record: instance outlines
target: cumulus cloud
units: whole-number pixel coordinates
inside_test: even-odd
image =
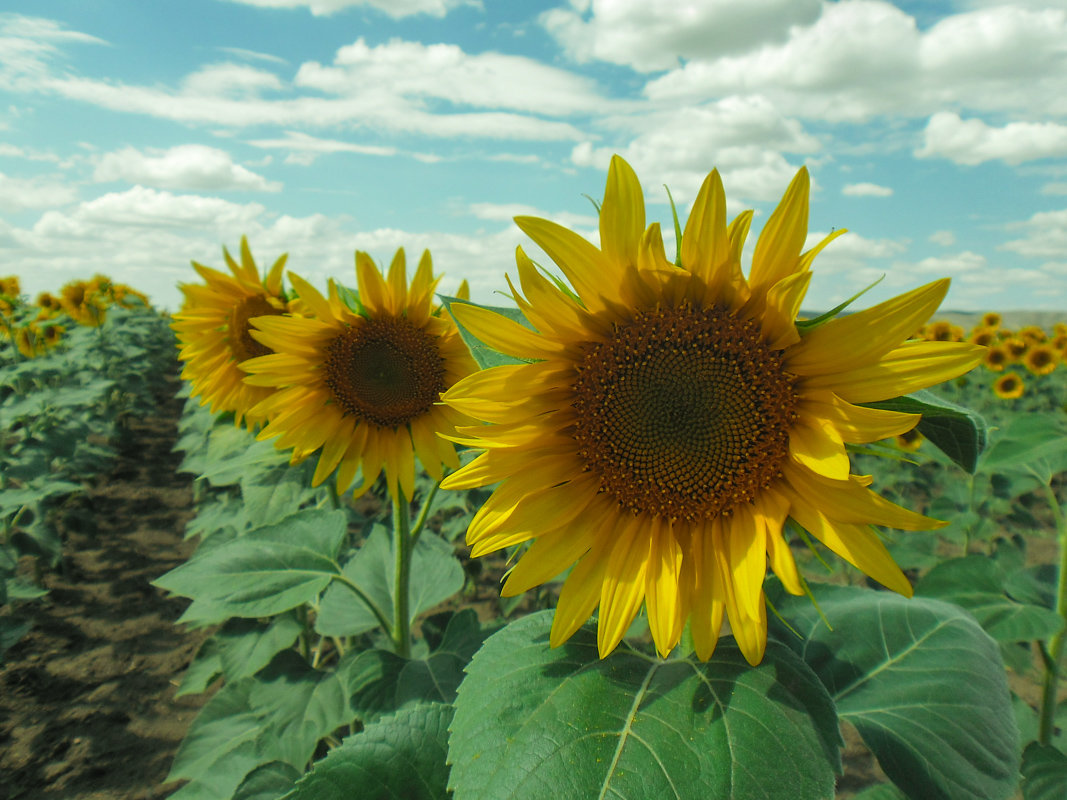
[[[951,246],[956,243],[956,236],[952,231],[946,230],[939,230],[931,234],[928,238],[930,241],[945,247]]]
[[[787,40],[735,55],[696,58],[645,85],[646,96],[654,100],[693,101],[740,91],[765,94],[786,114],[835,121],[864,121],[882,113],[925,117],[952,104],[983,109],[1027,111],[1034,114],[1067,113],[1067,98],[1062,90],[1062,76],[1067,65],[1067,9],[1033,10],[1012,6],[991,7],[946,17],[926,30],[920,30],[914,18],[892,4],[878,0],[824,3],[822,15],[812,24],[792,26]]]
[[[1067,251],[1067,209],[1034,213],[1028,221],[1013,224],[1012,228],[1021,229],[1026,233],[1022,238],[1011,240],[1001,245],[1000,249],[1018,253],[1025,256],[1039,258],[1062,258]]]
[[[78,193],[71,185],[49,177],[35,177],[25,178],[8,176],[0,172],[0,211],[17,212],[32,209],[48,208],[68,204],[76,199]]]
[[[887,197],[892,196],[893,192],[892,188],[868,182],[860,182],[862,183],[848,184],[842,188],[842,194],[846,196],[865,197]]]
[[[103,155],[95,166],[94,179],[99,182],[121,181],[167,189],[206,191],[240,190],[277,192],[282,189],[281,183],[270,181],[240,165],[234,164],[229,154],[220,149],[194,144],[174,146],[167,150],[150,149],[144,152],[131,147]]]
[[[230,1],[263,8],[287,9],[306,8],[315,16],[328,16],[351,8],[368,7],[384,13],[395,19],[421,14],[437,17],[443,17],[451,10],[460,6],[470,6],[481,7],[481,0],[230,0]]]
[[[644,72],[676,68],[680,59],[708,58],[749,50],[764,43],[785,40],[792,26],[811,23],[819,16],[820,0],[750,0],[740,3],[735,0],[709,0],[699,3],[651,3],[646,0],[593,0],[592,4],[572,4],[571,8],[555,8],[541,15],[540,22],[574,60],[583,63],[594,59],[626,66]]]
[[[1001,127],[992,127],[977,119],[964,120],[954,112],[939,112],[930,118],[925,130],[923,146],[914,152],[918,158],[944,157],[960,164],[975,165],[991,160],[1002,160],[1012,165],[1032,160],[1067,156],[1067,125],[1050,122],[1038,123],[1014,122]]]

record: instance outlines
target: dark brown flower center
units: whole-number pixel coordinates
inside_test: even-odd
[[[264,295],[250,295],[236,305],[230,316],[229,325],[229,344],[235,360],[239,363],[251,358],[272,354],[274,351],[251,336],[249,320],[254,317],[270,315],[283,315],[284,311],[273,306]]]
[[[620,505],[635,512],[691,521],[728,514],[735,505],[749,501],[781,475],[781,466],[788,454],[789,430],[796,417],[795,377],[784,371],[781,351],[769,349],[755,321],[740,319],[719,308],[695,309],[687,303],[676,309],[658,308],[639,312],[631,322],[616,326],[610,339],[591,345],[578,366],[574,404],[578,419],[574,434],[580,455],[600,478],[602,489],[615,495]]]
[[[435,337],[403,318],[362,319],[358,324],[348,328],[328,344],[324,380],[344,412],[367,420],[381,427],[397,427],[408,423],[429,411],[444,389],[444,364]]]

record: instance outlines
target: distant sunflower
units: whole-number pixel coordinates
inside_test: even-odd
[[[1048,340],[1048,335],[1040,326],[1034,325],[1021,328],[1018,332],[1018,336],[1030,344],[1042,344]]]
[[[986,312],[982,317],[982,326],[989,328],[995,328],[999,327],[1002,321],[1002,318],[1000,314],[996,312]]]
[[[996,329],[985,327],[979,327],[972,330],[967,339],[970,343],[980,346],[988,346],[994,343],[996,339]]]
[[[1012,336],[1004,340],[1002,344],[1007,351],[1012,361],[1018,361],[1022,359],[1030,345],[1025,339],[1016,336]]]
[[[1023,358],[1023,364],[1033,375],[1046,375],[1052,373],[1056,368],[1061,356],[1060,352],[1048,344],[1038,344],[1029,348]]]
[[[925,338],[930,341],[958,341],[955,335],[954,326],[947,321],[936,321],[925,328]]]
[[[261,414],[249,412],[252,407],[271,394],[270,390],[247,384],[238,365],[249,359],[271,353],[270,349],[249,334],[249,320],[253,317],[284,314],[288,311],[282,287],[282,273],[287,257],[284,253],[273,265],[264,279],[260,276],[246,239],[242,236],[239,265],[223,247],[223,256],[232,276],[193,261],[193,267],[204,280],[204,284],[180,284],[185,300],[180,312],[174,315],[172,325],[179,342],[179,358],[186,363],[181,376],[192,383],[192,396],[201,398],[201,405],[209,404],[212,413],[233,411],[237,426],[244,421],[250,429],[265,420]]]
[[[809,178],[802,168],[758,239],[747,279],[739,262],[752,213],[744,212],[727,227],[723,187],[715,170],[704,181],[682,236],[679,267],[667,261],[658,224],[646,228],[642,188],[627,162],[612,158],[600,215],[600,250],[578,234],[545,220],[519,216],[515,222],[556,262],[574,289],[573,295],[542,276],[520,248],[516,255],[523,296],[513,295],[535,331],[480,307],[452,304],[456,319],[484,343],[531,363],[490,368],[458,383],[443,398],[451,407],[490,423],[461,429],[463,443],[487,450],[443,482],[445,488],[462,489],[502,482],[471,522],[466,538],[475,556],[533,540],[510,574],[502,593],[516,595],[574,566],[562,589],[549,639],[554,647],[568,639],[599,606],[598,643],[601,657],[613,650],[644,603],[657,650],[665,655],[678,643],[688,617],[697,655],[707,660],[715,648],[725,612],[744,657],[757,664],[765,652],[767,624],[763,585],[768,563],[788,591],[799,595],[804,589],[783,530],[789,517],[855,566],[890,588],[909,596],[913,590],[870,525],[924,530],[942,523],[892,504],[868,489],[870,477],[851,475],[846,443],[871,442],[910,431],[920,417],[856,405],[901,395],[957,376],[980,362],[982,350],[966,343],[905,341],[937,308],[949,286],[946,279],[802,332],[795,325],[816,255],[838,232],[801,254],[807,231]]]
[[[1011,363],[1012,359],[1010,354],[1006,348],[999,346],[991,346],[986,351],[983,357],[983,363],[989,369],[996,372],[1002,372],[1005,368],[1007,364]]]
[[[1003,375],[994,383],[993,388],[994,393],[1001,399],[1016,399],[1022,396],[1024,392],[1024,384],[1021,378],[1015,372],[1008,372]]]
[[[92,281],[78,281],[70,281],[61,288],[60,301],[64,312],[80,325],[88,327],[99,327],[106,321],[108,300],[106,296],[100,292],[98,286]]]
[[[322,448],[312,482],[317,487],[336,469],[338,490],[344,492],[362,467],[362,482],[355,493],[367,491],[384,467],[389,493],[396,500],[398,487],[409,500],[414,495],[415,455],[433,478],[441,480],[445,467],[456,468],[460,465],[453,445],[436,434],[454,434],[455,426],[469,424],[474,420],[439,403],[441,393],[477,369],[453,322],[433,305],[434,279],[430,254],[425,251],[409,289],[404,254],[399,249],[385,279],[365,252],[355,255],[361,312],[352,311],[341,299],[331,279],[327,298],[300,277],[289,273],[294,287],[313,318],[261,317],[254,319],[254,338],[275,353],[241,364],[250,385],[269,388],[273,393],[253,410],[271,419],[258,438],[280,437],[275,446],[294,449],[300,459]]]

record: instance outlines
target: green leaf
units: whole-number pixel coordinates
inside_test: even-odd
[[[293,644],[303,629],[293,613],[286,613],[267,623],[241,618],[228,620],[221,630],[214,637],[218,644],[219,660],[220,667],[228,680],[235,680],[253,675],[269,663],[277,653]]]
[[[517,364],[528,363],[523,360],[499,352],[477,338],[461,324],[452,312],[452,304],[457,303],[477,306],[485,308],[533,330],[532,326],[522,313],[516,308],[486,306],[457,298],[439,295],[440,300],[456,324],[461,337],[468,348],[477,364],[483,369],[509,364]]]
[[[692,657],[664,660],[633,651],[620,651],[603,660],[598,659],[595,628],[587,624],[564,645],[552,650],[548,645],[551,610],[520,618],[489,638],[472,661],[457,697],[449,744],[450,784],[457,800],[541,800],[548,797],[709,798],[805,800],[832,797],[835,770],[839,770],[841,741],[833,705],[814,673],[786,647],[771,640],[762,664],[751,668],[730,639],[721,641],[713,659],[705,664]]]
[[[861,404],[868,407],[900,412],[923,414],[917,430],[961,468],[972,474],[976,471],[979,457],[987,443],[987,427],[983,418],[973,411],[944,399],[926,390],[921,390],[908,395],[880,402]]]
[[[153,584],[173,593],[193,598],[195,602],[182,617],[182,621],[218,622],[228,617],[257,617],[272,616],[316,599],[341,569],[334,559],[347,529],[346,515],[342,510],[330,511],[309,511],[278,524],[251,532],[245,536],[213,548],[160,577]]]
[[[1033,742],[1023,752],[1022,772],[1023,776],[1022,791],[1024,800],[1062,800],[1067,794],[1067,756],[1054,747]]]
[[[412,580],[409,589],[409,607],[412,621],[419,614],[443,601],[461,589],[464,579],[463,567],[455,557],[452,546],[430,532],[425,530],[414,547],[411,569]],[[391,529],[376,523],[367,538],[344,566],[343,573],[376,603],[388,618],[392,617],[395,576],[395,560]],[[317,633],[330,636],[348,636],[360,634],[378,627],[377,617],[349,588],[337,582],[327,590],[322,600],[315,626]]]
[[[276,800],[292,789],[296,781],[300,778],[302,773],[291,765],[278,761],[272,761],[253,770],[246,776],[234,794],[232,800]]]
[[[402,707],[410,702],[423,700],[451,703],[464,676],[464,669],[483,642],[485,635],[481,628],[476,612],[468,608],[450,618],[440,644],[424,659],[411,659],[401,671],[396,688],[396,707]]]
[[[192,661],[183,676],[182,681],[175,695],[177,697],[189,694],[203,693],[215,679],[222,674],[222,667],[219,644],[215,638],[209,638],[202,643]]]
[[[864,789],[853,796],[852,800],[909,800],[897,787],[892,784],[879,784]]]
[[[841,718],[853,723],[889,778],[910,797],[950,800],[979,797],[990,800],[1008,797],[1015,788],[1018,765],[1018,732],[1014,722],[1005,672],[996,642],[969,615],[955,606],[932,598],[906,598],[887,592],[824,585],[811,587],[817,603],[833,629],[829,631],[807,598],[771,597],[779,611],[804,638],[789,641],[829,689]]]
[[[397,709],[396,699],[399,676],[408,662],[390,651],[374,649],[347,655],[338,668],[338,672],[348,689],[348,693],[353,710],[365,721]]]
[[[1048,478],[1067,469],[1067,416],[1061,413],[1047,413],[1033,412],[1015,416],[997,433],[993,444],[982,459],[981,468],[987,472],[1008,471],[1025,471],[1036,466],[1044,466]]]
[[[1063,619],[1052,610],[1015,601],[1006,594],[1005,588],[1008,576],[997,562],[983,555],[973,555],[942,562],[921,579],[915,588],[916,594],[936,598],[957,604],[972,613],[989,635],[1000,642],[1012,642],[1047,639],[1063,628]]]
[[[439,704],[421,704],[367,726],[363,732],[347,737],[342,744],[313,766],[312,771],[302,778],[284,800],[350,800],[357,797],[361,800],[444,800],[447,796],[448,767],[446,763],[447,730],[453,714],[450,706]]]

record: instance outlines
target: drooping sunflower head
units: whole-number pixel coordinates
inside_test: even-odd
[[[224,247],[223,253],[230,275],[193,261],[193,267],[203,279],[204,283],[179,285],[185,298],[181,311],[174,315],[172,326],[178,337],[180,359],[185,363],[181,376],[192,383],[192,396],[200,396],[202,405],[210,405],[211,412],[234,412],[236,425],[244,422],[250,429],[266,419],[250,409],[270,394],[270,390],[246,384],[239,365],[246,360],[270,353],[270,349],[253,338],[250,332],[250,320],[254,317],[285,314],[289,311],[283,291],[282,272],[288,255],[280,256],[264,277],[260,275],[246,239],[242,236],[239,264]]]
[[[527,362],[492,368],[461,381],[443,395],[447,404],[488,424],[461,428],[464,443],[486,451],[442,484],[457,489],[503,482],[471,522],[467,538],[475,556],[530,541],[502,591],[510,596],[549,580],[574,565],[560,595],[551,637],[554,646],[568,639],[599,605],[598,640],[602,656],[612,652],[643,603],[660,654],[676,646],[688,618],[698,656],[710,658],[725,614],[744,654],[754,664],[762,658],[766,640],[766,606],[762,588],[768,562],[789,592],[804,590],[785,535],[789,519],[885,586],[910,594],[910,586],[870,526],[876,524],[912,529],[939,524],[886,501],[866,487],[871,479],[852,475],[845,444],[875,441],[911,430],[919,417],[856,405],[901,395],[960,374],[979,362],[983,350],[968,343],[906,341],[938,307],[949,282],[938,281],[855,314],[799,329],[796,316],[809,284],[813,259],[841,230],[802,253],[807,232],[808,174],[800,170],[759,236],[747,277],[739,262],[753,212],[745,212],[727,225],[725,195],[717,171],[706,176],[679,242],[679,264],[667,260],[658,224],[646,225],[642,189],[628,163],[613,158],[600,211],[600,248],[553,222],[521,216],[515,222],[552,258],[574,289],[561,289],[519,251],[516,302],[533,329],[478,306],[452,304],[455,318],[483,343]]]
[[[357,494],[369,489],[383,469],[391,496],[413,497],[416,455],[429,475],[440,481],[445,469],[459,466],[454,446],[437,435],[454,435],[456,425],[470,424],[473,420],[439,403],[441,393],[477,369],[453,322],[432,301],[436,285],[429,251],[425,252],[409,287],[403,249],[396,254],[385,278],[366,253],[356,253],[358,296],[348,306],[332,279],[326,297],[299,276],[290,273],[291,282],[311,317],[260,317],[254,320],[253,339],[273,353],[242,364],[248,384],[275,391],[256,407],[256,413],[271,419],[259,438],[278,436],[277,447],[292,448],[299,459],[320,450],[312,485],[318,485],[337,469],[338,490],[345,491],[363,470]]]
[[[41,292],[36,299],[36,305],[43,310],[52,313],[59,313],[64,308],[61,299],[48,292]]]
[[[1009,371],[996,380],[993,386],[993,390],[997,397],[1004,399],[1016,399],[1022,396],[1025,390],[1024,384],[1021,378],[1014,372]]]
[[[1051,373],[1055,370],[1062,354],[1049,344],[1038,344],[1029,348],[1023,358],[1024,365],[1033,375],[1046,375]]]
[[[76,280],[66,284],[61,288],[60,301],[64,312],[80,325],[91,327],[98,327],[106,321],[108,300],[106,296],[100,292],[93,281],[86,281]]]

